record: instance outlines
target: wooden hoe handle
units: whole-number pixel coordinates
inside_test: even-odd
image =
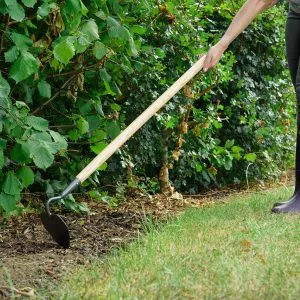
[[[139,116],[123,131],[100,153],[75,177],[82,183],[100,166],[113,154],[136,132],[159,110],[183,87],[197,74],[198,74],[203,67],[204,61],[206,56],[204,56],[197,62],[184,74],[165,92]]]

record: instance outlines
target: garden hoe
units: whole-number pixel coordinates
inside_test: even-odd
[[[41,213],[41,218],[43,225],[57,243],[64,248],[69,248],[70,244],[70,239],[68,227],[60,216],[51,213],[50,208],[51,203],[61,200],[73,191],[78,186],[82,183],[100,166],[112,155],[136,132],[159,110],[182,88],[196,75],[199,73],[203,66],[206,55],[202,57],[166,91],[152,104],[140,115],[123,131],[100,153],[83,169],[62,193],[58,196],[50,198],[45,204],[45,212]]]

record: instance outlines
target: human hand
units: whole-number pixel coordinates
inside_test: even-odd
[[[264,3],[265,1],[265,5],[264,9],[268,9],[274,6],[278,1],[279,0],[265,0]]]
[[[211,47],[206,55],[205,62],[204,60],[203,68],[204,72],[206,72],[211,68],[215,67],[221,58],[224,52],[227,48],[227,47],[228,46],[221,42],[218,42],[218,43]]]

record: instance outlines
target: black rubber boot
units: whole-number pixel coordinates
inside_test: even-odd
[[[272,208],[272,212],[277,213],[300,213],[300,191],[299,191],[287,202],[286,202],[283,204]]]
[[[291,212],[295,213],[296,212],[300,213],[300,70],[298,69],[297,75],[297,79],[295,88],[297,101],[297,131],[296,142],[295,173],[295,189],[293,195],[288,201],[279,203],[275,203],[272,209],[272,212],[279,213],[286,213]]]

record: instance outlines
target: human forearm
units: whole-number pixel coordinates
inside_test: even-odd
[[[222,47],[227,48],[232,41],[249,25],[258,14],[267,9],[273,6],[278,0],[247,0],[245,3],[236,14],[227,30],[219,42]]]

